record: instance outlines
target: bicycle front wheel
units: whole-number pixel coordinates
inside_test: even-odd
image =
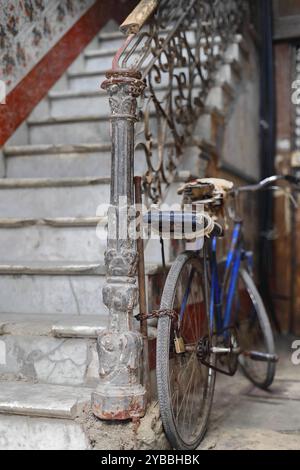
[[[161,416],[165,432],[173,448],[187,450],[196,449],[205,434],[213,396],[215,379],[215,372],[210,368],[202,364],[197,355],[198,345],[209,337],[209,322],[206,304],[206,288],[204,272],[204,262],[193,253],[183,253],[176,260],[172,266],[165,284],[161,301],[161,310],[172,312],[171,316],[160,316],[158,323],[157,350],[157,387]],[[212,364],[209,350],[207,352],[207,363]]]
[[[263,389],[267,388],[272,384],[275,374],[275,363],[270,360],[259,361],[254,359],[256,353],[264,355],[275,356],[275,349],[273,336],[271,327],[263,302],[251,276],[245,269],[240,269],[238,283],[236,290],[232,308],[232,318],[234,318],[238,336],[238,340],[242,353],[239,357],[239,362],[242,369],[247,378],[257,386]],[[253,351],[253,358],[245,353]]]

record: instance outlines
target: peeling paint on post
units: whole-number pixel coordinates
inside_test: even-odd
[[[103,300],[110,312],[110,323],[108,329],[99,334],[97,345],[99,360],[99,367],[100,383],[92,397],[92,405],[93,413],[98,417],[105,420],[118,420],[135,419],[144,415],[146,406],[146,396],[145,389],[141,384],[143,339],[140,333],[132,330],[132,315],[138,299],[138,289],[136,283],[136,273],[138,257],[135,240],[130,239],[128,229],[130,220],[127,215],[127,237],[121,239],[110,237],[108,232],[107,250],[105,256],[105,261],[107,276],[106,283],[103,289]],[[134,164],[134,126],[136,119],[137,99],[143,91],[145,84],[139,72],[124,71],[116,71],[112,70],[106,74],[107,79],[102,86],[110,94],[112,147],[111,188],[110,207],[108,218],[118,224],[119,213],[118,209],[119,199],[123,198],[128,207],[134,204],[133,172]]]

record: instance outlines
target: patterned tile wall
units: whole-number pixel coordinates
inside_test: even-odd
[[[0,79],[5,81],[8,92],[12,90],[55,44],[97,0],[1,0],[0,13]]]

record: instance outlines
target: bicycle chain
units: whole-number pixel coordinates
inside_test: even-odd
[[[160,318],[166,316],[170,317],[172,319],[176,317],[177,315],[176,311],[172,309],[168,309],[164,308],[166,309],[153,310],[151,313],[145,314],[139,314],[134,317],[139,321],[145,321],[152,318]]]

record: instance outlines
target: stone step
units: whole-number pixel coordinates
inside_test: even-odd
[[[55,386],[40,384],[33,384],[18,382],[1,382],[0,393],[0,413],[18,415],[22,415],[36,417],[61,418],[66,419],[73,419],[77,416],[81,409],[82,405],[90,400],[90,396],[92,389],[80,387]]]
[[[109,98],[107,92],[99,89],[97,92],[81,92],[69,90],[65,91],[50,92],[48,96],[50,100],[50,117],[55,118],[81,116],[86,116],[87,111],[93,115],[106,116],[110,114]]]
[[[36,120],[30,119],[27,123],[29,131],[29,143],[34,145],[49,144],[73,144],[109,142],[110,140],[109,114],[102,116],[98,114],[96,115],[92,115],[52,118],[48,118]]]
[[[48,274],[60,274],[60,265],[67,266],[72,262],[80,265],[84,259],[84,266],[88,263],[103,265],[105,252],[107,244],[107,229],[104,219],[99,217],[85,217],[79,218],[62,217],[58,218],[0,218],[0,262],[2,266],[2,272],[7,270],[10,265],[19,272],[21,266],[34,263],[34,268],[41,263],[50,263]],[[161,258],[160,245],[155,238],[145,241],[145,259],[148,264],[161,264]],[[174,207],[175,199],[171,200],[165,200]],[[165,255],[167,262],[169,259],[169,252],[167,250]],[[165,240],[166,249],[169,241]],[[99,267],[101,275],[103,270]]]
[[[58,314],[81,315],[106,315],[107,311],[102,302],[102,288],[105,282],[104,269],[102,263],[72,262],[65,263],[53,262],[41,263],[36,262],[18,263],[13,261],[0,264],[0,283],[1,299],[0,312],[12,314]]]
[[[108,48],[110,49],[99,49],[86,51],[84,55],[85,65],[84,70],[88,71],[86,72],[101,70],[108,70],[112,68],[112,64],[114,56],[117,52],[117,49]],[[130,63],[131,63],[138,59],[141,55],[141,51],[139,48],[130,58]]]
[[[73,91],[88,92],[95,92],[100,90],[101,85],[106,78],[106,73],[111,67],[111,62],[105,66],[102,61],[101,64],[97,56],[97,51],[93,52],[95,58],[92,57],[90,60],[94,60],[93,65],[89,70],[87,69],[79,71],[78,70],[74,71],[70,70],[67,76],[68,78],[69,90]],[[167,85],[169,81],[169,77],[168,73],[162,73],[160,85]],[[188,73],[188,67],[176,67],[176,74],[184,73]],[[203,69],[203,73],[205,76],[205,69]]]
[[[126,39],[126,37],[117,36],[119,40],[113,44],[108,44],[106,48],[102,46],[101,48],[88,50],[84,53],[85,65],[85,71],[93,71],[101,69],[110,69],[112,66],[112,60],[118,49]],[[248,56],[248,49],[241,35],[236,35],[225,54],[226,58],[234,58],[238,60]],[[195,48],[195,38],[194,33],[191,31],[187,33],[187,40],[188,40],[192,51],[194,52]],[[205,52],[207,45],[207,39],[204,37],[202,41],[203,45],[200,49],[201,60],[205,60],[206,56]],[[142,43],[130,58],[130,63],[142,54]],[[215,37],[214,55],[218,55],[220,51],[219,47],[220,41]]]
[[[68,260],[79,262],[83,260],[90,262],[96,261],[104,263],[104,251],[106,247],[106,232],[103,228],[96,230],[100,219],[96,217],[94,218],[82,218],[34,219],[4,219],[0,218],[0,259],[2,263],[11,261],[12,252],[14,259],[21,263],[25,263],[29,261],[47,262],[51,261],[68,262]]]
[[[91,448],[88,440],[80,424],[76,422],[69,420],[53,418],[39,418],[16,415],[1,414],[0,417],[0,450],[30,450],[34,451],[39,450],[90,450]]]
[[[4,152],[6,159],[6,178],[42,178],[49,177],[53,178],[70,177],[92,177],[96,176],[103,177],[109,177],[111,164],[111,147],[110,143],[104,144],[90,144],[69,145],[56,145],[52,144],[46,145],[33,145],[15,146],[5,147]],[[136,160],[137,166],[141,160]]]
[[[112,48],[109,44],[108,48],[104,49],[104,48],[85,51],[84,56],[84,64],[85,62],[84,70],[89,71],[93,71],[101,69],[105,69],[108,70],[112,68],[112,62],[115,55],[118,49]],[[125,41],[125,36],[124,39]]]
[[[6,178],[44,178],[48,177],[52,178],[79,177],[100,177],[109,178],[111,173],[111,147],[108,142],[107,144],[88,144],[64,146],[65,145],[58,146],[52,145],[44,146],[40,145],[32,146],[19,146],[7,147],[4,151],[6,158]],[[146,159],[142,151],[137,149],[135,153],[135,174],[143,174],[147,170]],[[154,147],[154,153],[156,152]]]
[[[49,114],[44,114],[44,119],[49,116],[53,119],[69,118],[70,117],[86,116],[87,111],[95,116],[98,115],[102,117],[109,117],[110,111],[109,101],[107,92],[103,90],[100,90],[96,92],[76,91],[66,91],[49,92],[50,108]],[[232,90],[229,83],[224,80],[220,84],[220,85],[213,87],[212,91],[221,87],[226,101],[226,96],[230,98],[232,94]],[[156,88],[157,98],[163,100],[166,93],[168,93],[168,88],[161,86]],[[194,83],[193,95],[197,96],[199,92],[199,83]],[[188,89],[184,87],[181,89],[187,93]],[[47,109],[45,109],[45,113],[47,113]]]
[[[10,262],[0,263],[0,275],[40,275],[67,276],[78,276],[82,275],[95,276],[104,276],[104,266],[98,262],[88,262],[84,261],[80,262],[70,262],[53,261],[43,262],[35,261],[27,262],[22,264],[12,261]]]
[[[69,71],[67,75],[68,81],[69,89],[73,91],[88,92],[96,92],[100,90],[101,85],[105,79],[105,75],[108,69],[99,69],[101,70],[89,71]]]
[[[90,401],[91,389],[85,388],[47,385],[39,384],[29,384],[22,382],[1,382],[0,389],[0,450],[30,450],[61,449],[70,450],[89,449],[90,445],[81,425],[74,420],[81,411],[84,404]]]
[[[117,43],[115,48],[111,45],[94,50],[87,50],[84,55],[86,65],[85,70],[79,71],[70,71],[69,74],[70,87],[72,90],[91,91],[96,91],[105,78],[106,71],[110,69],[112,65],[112,60],[114,55],[117,51],[117,47],[122,44],[122,36],[117,36],[119,42]],[[238,61],[248,57],[249,52],[246,44],[241,35],[236,35],[225,54],[225,58],[229,61],[235,60]],[[205,55],[206,39],[203,40],[202,58],[203,64],[205,61]],[[215,49],[214,53],[217,55],[219,51],[218,47],[219,43],[218,38],[215,39]],[[193,44],[194,38],[189,32],[190,36],[189,39]],[[133,54],[130,64],[131,63],[138,54]]]
[[[32,145],[8,146],[4,148],[4,154],[6,158],[6,178],[47,178],[100,177],[109,178],[111,170],[111,147],[110,143],[95,144],[87,143],[88,144],[68,145],[56,145],[52,144],[44,145]],[[184,162],[192,172],[196,172],[194,165],[197,165],[197,160],[199,153],[199,148],[206,146],[205,141],[194,138],[194,142],[189,141],[185,150],[185,155]],[[144,152],[141,148],[137,148],[135,152],[135,175],[143,175],[147,169],[146,157]],[[157,143],[154,139],[153,144],[153,161],[157,161]],[[171,145],[167,140],[166,146]]]
[[[90,316],[70,315],[44,315],[8,314],[0,314],[0,379],[5,380],[18,380],[42,383],[79,386],[95,386],[98,381],[98,358],[96,350],[96,335],[108,325],[108,317],[99,315]]]
[[[97,66],[99,67],[92,70],[72,71],[68,71],[68,82],[70,91],[87,92],[95,93],[101,89],[101,85],[106,78],[106,71],[112,67]],[[168,85],[169,79],[168,73],[162,73],[160,85]],[[185,67],[181,68],[176,68],[177,74],[184,73],[188,73],[188,69]],[[202,73],[205,75],[205,68]]]
[[[74,71],[69,71],[68,74],[69,91],[88,92],[95,93],[101,89],[101,85],[106,78],[106,72],[110,67],[103,68],[102,66],[92,70]],[[162,73],[160,85],[167,85],[169,81],[169,75],[166,73]],[[182,72],[187,73],[188,72],[187,68],[176,68],[177,75]],[[203,70],[203,74],[205,74],[205,70]]]
[[[123,45],[126,39],[125,35],[116,31],[110,36],[100,34],[98,43],[95,49],[90,49],[85,51],[84,56],[86,63],[86,70],[99,70],[97,69],[102,68],[110,69],[112,65],[112,60],[114,56],[117,52],[119,48]],[[195,43],[195,34],[191,31],[186,31],[186,37],[190,44]],[[136,51],[137,52],[132,55],[131,59],[141,54],[141,50],[144,43],[139,45]],[[166,37],[168,31],[170,33],[170,29],[164,32],[160,32],[160,38]]]
[[[105,68],[99,66],[94,69],[72,74],[70,85],[71,90],[63,92],[53,92],[49,95],[51,102],[51,117],[62,117],[78,115],[85,115],[87,109],[92,113],[101,115],[110,114],[107,93],[100,90],[99,84],[105,79]],[[238,45],[234,44],[232,49],[230,49],[225,63],[217,73],[217,82],[224,83],[235,85],[236,66],[240,63],[235,59],[235,50],[240,50]],[[160,88],[164,85],[168,85],[168,78],[167,74],[162,74]],[[97,52],[91,51],[89,54],[93,53],[95,57]],[[177,70],[184,72],[185,68]],[[194,84],[197,88],[197,83]]]
[[[115,49],[124,42],[124,40],[126,37],[122,32],[118,30],[116,25],[116,31],[107,32],[101,31],[98,36],[99,48],[107,49],[110,48]],[[189,30],[186,31],[186,36],[189,41],[193,41],[196,28],[189,24]],[[240,35],[236,35],[233,39],[234,41],[239,39]],[[216,44],[220,43],[218,37],[214,38]],[[166,34],[172,30],[170,28],[166,28],[165,33]],[[206,38],[202,39],[205,43]],[[161,32],[161,38],[163,35]]]
[[[102,116],[97,115],[49,118],[28,121],[30,145],[35,145],[54,144],[55,146],[64,145],[76,145],[90,143],[97,144],[108,144],[110,141],[110,112]],[[151,106],[149,113],[149,126],[154,142],[157,138],[158,130],[155,106]],[[144,142],[142,135],[144,124],[140,122],[136,126],[137,135],[139,135],[138,140]],[[163,86],[157,93],[157,99],[163,99],[165,89]],[[196,84],[193,90],[192,99],[197,98],[199,94],[199,89]],[[201,138],[206,137],[201,134]],[[168,134],[171,135],[171,130]]]
[[[69,71],[68,76],[69,90],[75,92],[75,91],[85,93],[83,92],[88,92],[95,93],[101,89],[101,85],[106,78],[105,74],[110,67],[102,68],[98,68],[94,70],[74,71],[76,72]],[[162,73],[161,78],[161,85],[168,85],[169,77],[167,73]],[[176,68],[177,73],[183,72],[187,72],[187,68]]]
[[[0,213],[2,218],[40,218],[73,217],[95,217],[98,205],[109,201],[109,179],[105,178],[61,178],[57,179],[51,178],[21,178],[19,179],[4,179],[0,180]]]
[[[19,263],[13,261],[0,263],[0,290],[1,294],[0,313],[11,314],[30,314],[51,315],[55,314],[76,315],[107,315],[107,309],[102,302],[102,289],[105,282],[105,270],[103,263],[97,262],[49,262],[33,262]],[[148,297],[151,298],[151,290],[155,285],[160,275],[160,269],[157,265],[148,263],[146,269],[146,280],[149,291]],[[156,244],[156,255],[160,256],[159,240],[155,240]]]
[[[98,315],[70,315],[58,314],[50,315],[30,314],[28,315],[22,314],[0,313],[0,340],[3,335],[20,336],[30,336],[58,338],[87,339],[96,339],[99,332],[107,326],[108,320],[108,316]]]
[[[110,48],[116,51],[123,43],[125,38],[124,34],[117,30],[118,31],[106,32],[100,32],[99,36],[98,37],[98,45],[99,49],[104,50],[108,50],[106,49]]]

